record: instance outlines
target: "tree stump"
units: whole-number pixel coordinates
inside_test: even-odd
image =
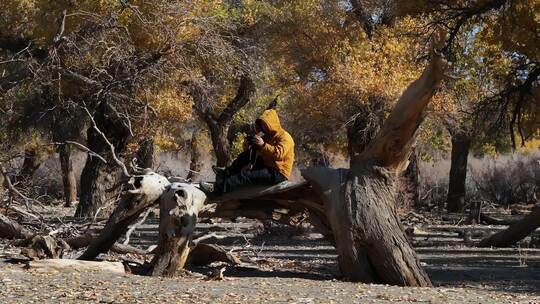
[[[150,275],[155,276],[162,276],[171,277],[175,275],[178,269],[182,269],[186,262],[190,249],[190,245],[198,218],[198,214],[203,208],[206,196],[203,192],[191,184],[181,183],[173,183],[167,191],[161,196],[160,205],[159,242],[153,259],[151,263]]]

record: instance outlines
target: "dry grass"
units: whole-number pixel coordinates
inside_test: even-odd
[[[483,201],[505,206],[513,204],[536,202],[540,195],[540,150],[528,153],[518,153],[510,155],[502,155],[495,158],[489,157],[478,158],[469,156],[468,168],[467,187],[467,201]],[[424,162],[420,164],[420,197],[427,204],[432,205],[436,204],[440,205],[445,203],[446,198],[450,165],[449,159],[435,162]]]

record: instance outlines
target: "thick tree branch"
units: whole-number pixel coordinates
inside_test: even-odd
[[[443,46],[444,42],[444,37],[442,33],[436,33],[432,45],[431,60],[419,79],[415,81],[405,90],[388,118],[383,125],[381,130],[375,139],[371,142],[367,148],[359,157],[359,161],[355,161],[356,165],[364,166],[366,161],[373,162],[376,166],[394,169],[400,171],[405,169],[415,134],[424,117],[423,112],[430,100],[444,75],[444,71],[447,63],[437,49]]]
[[[235,114],[244,106],[250,101],[255,92],[255,84],[249,76],[244,75],[241,78],[237,93],[235,97],[231,100],[223,111],[219,116],[218,121],[221,124],[229,124]]]

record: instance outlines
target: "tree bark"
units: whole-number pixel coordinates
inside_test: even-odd
[[[195,130],[192,134],[190,142],[190,165],[188,174],[186,177],[186,179],[194,181],[195,180],[199,180],[201,173],[203,165],[201,161],[201,151],[199,145],[199,138],[198,140],[199,132]]]
[[[6,216],[0,214],[0,238],[15,239],[25,239],[31,237],[33,234],[28,230]]]
[[[418,158],[417,154],[414,150],[411,154],[407,168],[400,177],[399,180],[400,185],[399,189],[398,198],[399,206],[406,208],[413,207],[420,207],[421,203],[419,200],[419,173]]]
[[[122,173],[112,159],[111,153],[109,147],[98,132],[94,130],[93,126],[89,126],[87,133],[87,147],[94,152],[104,156],[109,161],[106,165],[99,158],[89,156],[87,159],[81,175],[81,184],[80,199],[75,213],[75,217],[93,217],[99,208],[105,204],[108,200],[113,200],[118,195],[118,191],[110,191],[120,178]],[[102,102],[98,107],[94,115],[94,119],[98,128],[106,135],[108,139],[115,147],[116,153],[120,153],[124,151],[130,136],[129,128],[122,122],[122,118],[113,107],[105,102]]]
[[[154,139],[153,137],[151,138],[146,138],[142,140],[139,144],[139,149],[138,149],[136,154],[137,164],[140,168],[146,169],[147,168],[152,169],[154,165]]]
[[[226,136],[228,131],[229,124],[222,124],[216,123],[214,124],[208,124],[209,129],[212,143],[214,150],[216,158],[216,165],[219,167],[225,167],[229,165],[231,161],[230,150],[230,146]]]
[[[18,174],[13,178],[13,182],[25,181],[30,179],[35,172],[40,166],[43,160],[43,155],[38,150],[38,148],[29,148],[24,150],[24,158],[22,166]]]
[[[3,175],[3,174],[0,173],[0,196],[1,196],[3,192],[5,187],[4,188],[5,179]]]
[[[526,216],[521,220],[509,226],[508,229],[498,232],[479,242],[478,247],[507,247],[511,246],[515,244],[536,230],[540,225],[540,207],[535,207],[530,214]]]
[[[167,192],[163,194],[160,203],[159,243],[154,257],[151,263],[150,275],[155,276],[165,276],[170,277],[175,275],[177,270],[183,268],[189,255],[191,242],[197,221],[199,213],[203,207],[206,197],[204,193],[197,188],[191,185],[182,183],[173,183]]]
[[[71,147],[67,144],[63,144],[58,148],[59,158],[61,167],[64,195],[64,207],[70,207],[73,203],[77,201],[77,183],[73,168],[71,157]]]
[[[203,266],[208,265],[214,262],[224,262],[233,265],[238,265],[242,263],[237,257],[227,250],[219,246],[215,245],[208,244],[198,243],[190,252],[188,259],[188,263],[197,266]]]
[[[472,202],[470,205],[469,215],[468,222],[473,225],[482,223],[481,222],[482,214],[482,202],[476,201],[478,202]]]
[[[449,185],[447,199],[447,212],[458,212],[462,211],[465,205],[467,168],[468,156],[471,143],[471,137],[461,133],[455,133],[457,134],[452,134],[451,169],[450,168]]]

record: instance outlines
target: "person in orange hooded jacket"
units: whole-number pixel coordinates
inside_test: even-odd
[[[290,178],[294,161],[294,141],[291,135],[281,127],[280,121],[276,110],[272,109],[266,109],[255,123],[257,134],[247,138],[247,149],[238,156],[229,167],[224,169],[214,168],[216,175],[216,183],[213,190],[214,193],[223,193],[232,191],[240,187],[257,184],[276,184],[284,181]],[[201,182],[201,188],[206,192],[210,192],[205,184]]]

